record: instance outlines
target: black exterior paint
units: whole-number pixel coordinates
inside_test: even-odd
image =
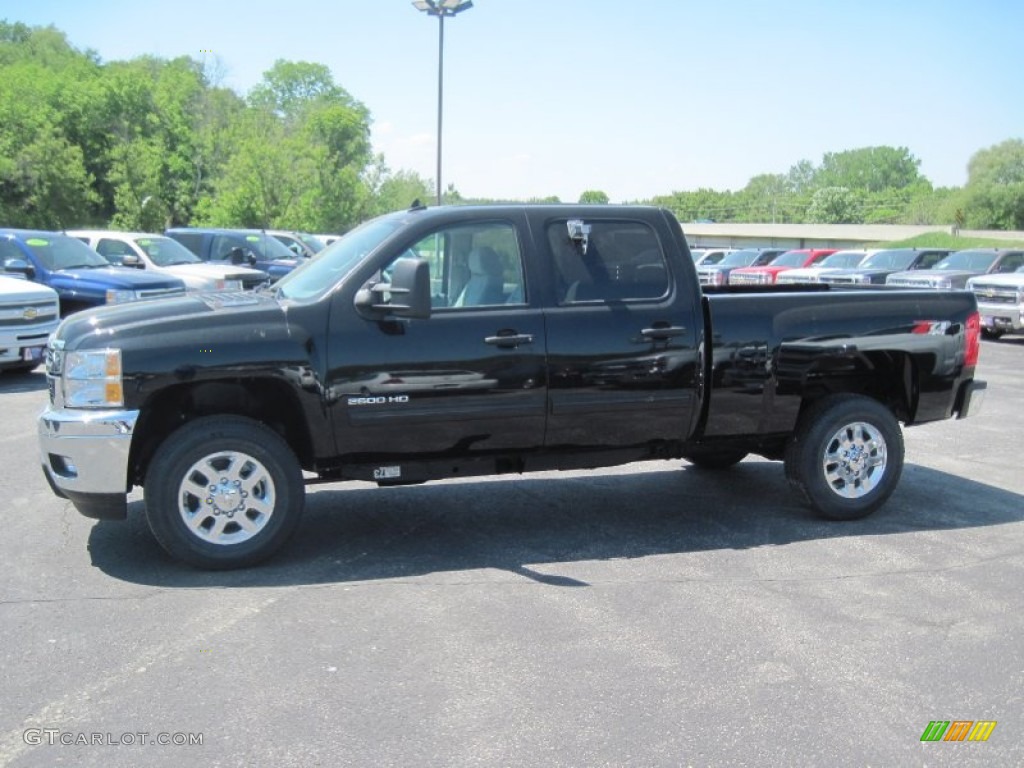
[[[304,303],[278,300],[272,293],[188,297],[93,310],[67,319],[58,332],[68,349],[116,346],[122,348],[126,407],[142,411],[138,433],[173,426],[175,415],[162,412],[202,385],[245,410],[244,394],[258,388],[262,419],[271,421],[287,410],[300,414],[307,448],[297,451],[305,467],[329,478],[343,475],[345,466],[377,462],[515,457],[525,466],[538,457],[548,456],[548,466],[578,465],[568,457],[602,449],[638,447],[628,456],[685,454],[689,448],[721,440],[774,457],[808,397],[860,387],[905,402],[907,423],[921,422],[953,416],[957,392],[975,373],[964,361],[964,326],[977,305],[969,292],[762,289],[702,293],[681,229],[670,213],[655,208],[606,206],[509,206],[424,209],[394,214],[403,224],[382,247],[320,299]],[[355,307],[356,293],[402,250],[445,224],[495,218],[514,224],[524,259],[527,304],[520,306],[435,311],[429,319],[373,319]],[[545,228],[566,218],[632,220],[648,225],[657,235],[671,277],[668,295],[652,300],[559,304]],[[920,333],[921,322],[935,323],[940,333]]]

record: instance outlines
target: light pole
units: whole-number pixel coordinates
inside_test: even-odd
[[[443,104],[443,58],[444,36],[444,20],[472,7],[472,0],[414,0],[412,4],[419,10],[439,19],[438,74],[437,142],[436,195],[438,205],[442,205],[442,126]]]

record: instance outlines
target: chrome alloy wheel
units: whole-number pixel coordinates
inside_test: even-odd
[[[189,531],[199,539],[215,545],[233,545],[246,541],[261,532],[268,524],[275,507],[275,486],[270,473],[258,460],[242,452],[227,451],[208,455],[193,464],[184,475],[179,490],[178,510]]]
[[[842,497],[854,499],[866,496],[883,480],[887,465],[887,445],[882,433],[873,425],[863,422],[853,422],[839,429],[828,441],[822,457],[822,469],[827,483],[834,493]]]

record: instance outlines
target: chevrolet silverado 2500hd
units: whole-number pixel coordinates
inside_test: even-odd
[[[986,383],[974,379],[981,335],[975,297],[967,291],[941,293],[828,287],[701,289],[679,223],[666,211],[649,206],[524,206],[414,208],[370,220],[269,288],[255,293],[211,294],[92,310],[64,320],[46,350],[50,403],[38,419],[43,469],[53,490],[91,518],[125,518],[127,491],[142,485],[147,519],[156,538],[172,555],[200,567],[227,568],[252,564],[276,551],[296,528],[303,508],[304,483],[360,479],[391,486],[442,478],[564,468],[598,468],[642,459],[683,458],[701,467],[726,468],[751,453],[784,462],[787,478],[814,510],[830,519],[853,519],[869,514],[890,497],[901,475],[904,453],[901,426],[969,415]]]

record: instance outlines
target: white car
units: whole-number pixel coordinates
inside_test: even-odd
[[[814,266],[810,267],[786,270],[780,273],[776,279],[777,284],[819,283],[821,275],[835,270],[855,268],[879,249],[869,250],[840,250],[824,258]]]
[[[1024,266],[1012,273],[984,275],[970,278],[967,283],[967,288],[975,294],[982,323],[982,332],[988,338],[996,339],[1007,333],[1024,333]]]
[[[99,253],[111,264],[142,269],[158,273],[167,273],[182,280],[189,291],[237,291],[254,289],[269,281],[269,276],[263,271],[246,267],[205,262],[175,240],[160,234],[93,230],[69,230],[66,234],[81,240]]]
[[[31,371],[43,361],[48,335],[55,330],[60,322],[59,299],[57,292],[46,286],[20,278],[0,275],[0,369],[24,372]]]

